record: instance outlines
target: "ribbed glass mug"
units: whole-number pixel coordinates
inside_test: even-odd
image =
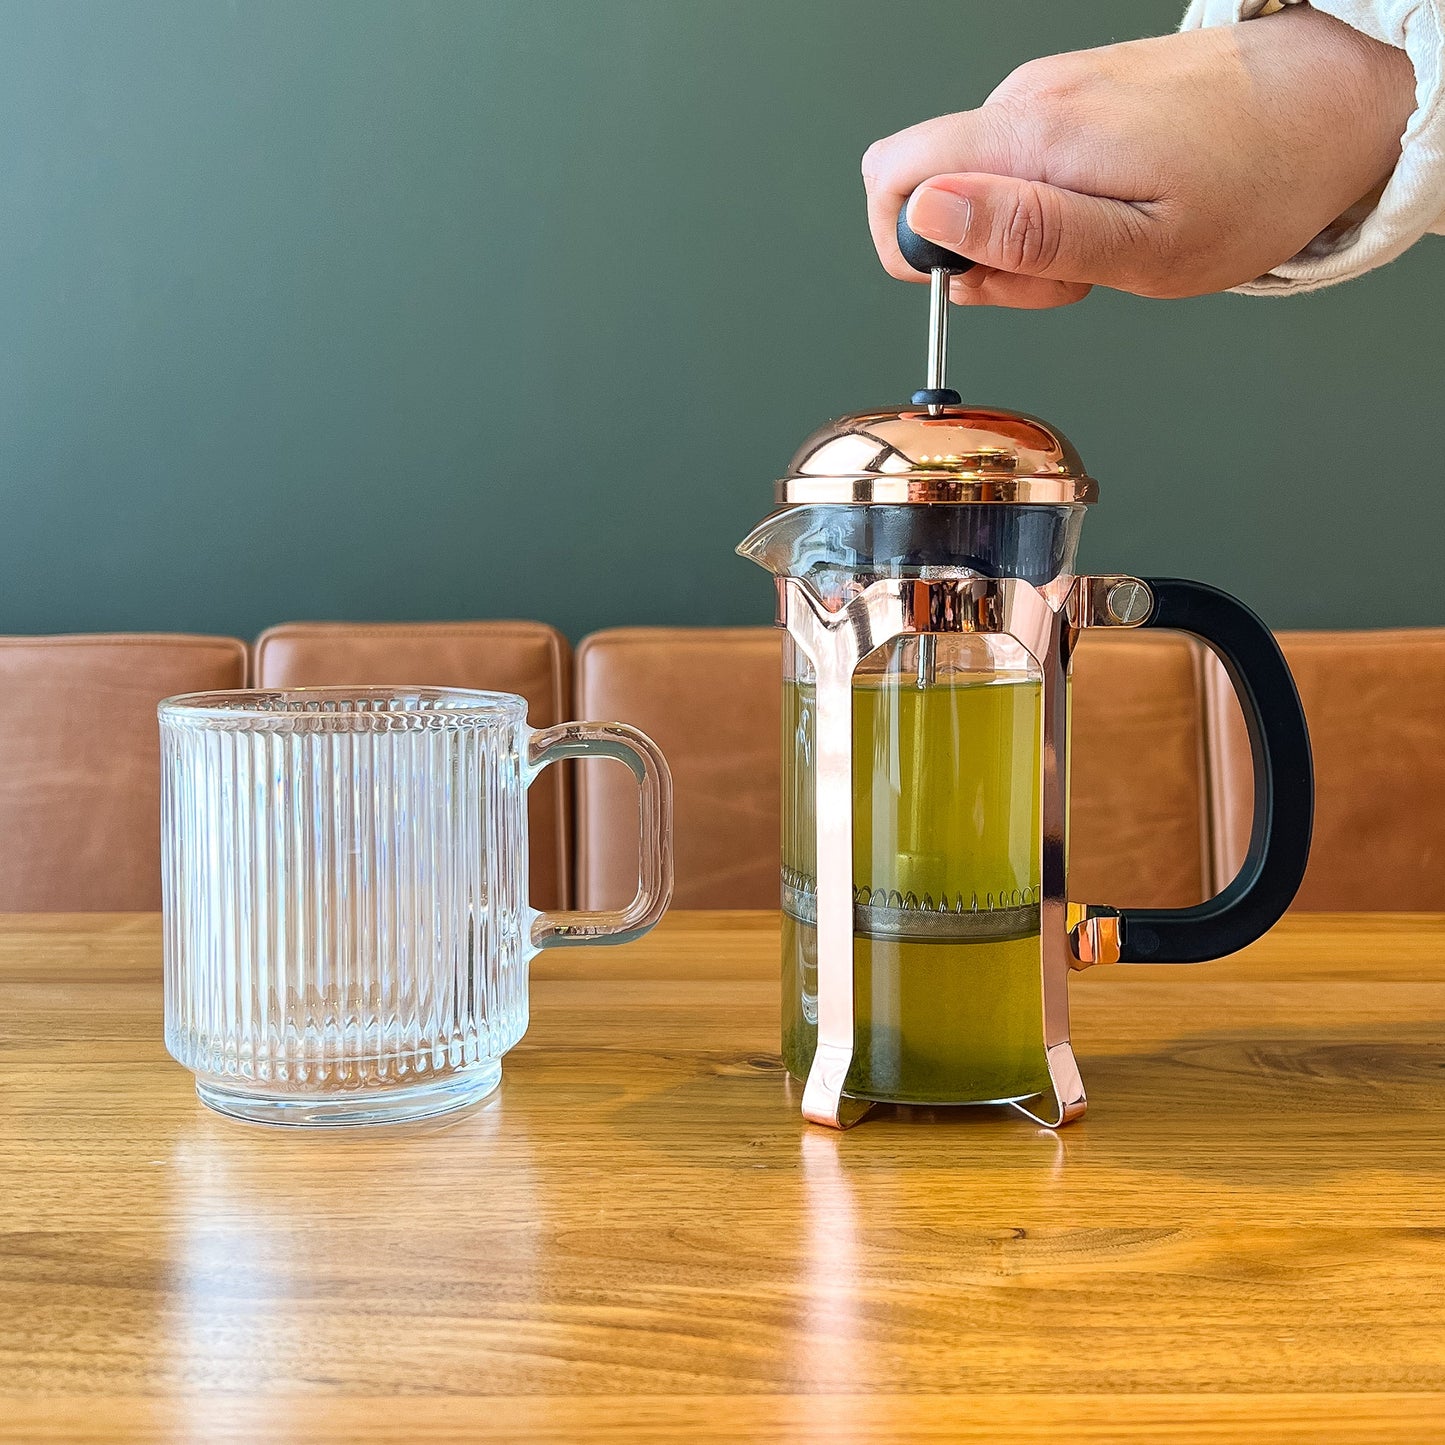
[[[498,1086],[502,1056],[520,1040],[528,1021],[527,963],[542,947],[635,940],[661,917],[671,893],[671,785],[665,761],[650,738],[618,723],[568,723],[538,732],[526,727],[524,699],[503,693],[410,687],[248,691],[180,696],[160,704],[166,1045],[195,1075],[198,1096],[214,1109],[254,1121],[313,1125],[394,1122],[441,1114],[476,1102]],[[528,905],[526,787],[544,767],[565,757],[618,758],[632,769],[641,790],[640,882],[633,902],[617,912],[539,912]]]

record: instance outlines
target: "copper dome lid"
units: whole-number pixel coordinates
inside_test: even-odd
[[[802,445],[775,490],[779,504],[841,503],[1092,503],[1098,499],[1097,483],[1087,475],[1077,451],[1061,433],[1036,417],[1000,408],[952,405],[934,409],[923,406],[848,414],[815,431]]]

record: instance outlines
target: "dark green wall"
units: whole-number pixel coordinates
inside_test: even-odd
[[[248,634],[283,618],[544,617],[575,635],[606,624],[768,621],[767,579],[731,554],[797,441],[830,413],[904,397],[921,379],[925,295],[880,273],[864,228],[857,160],[870,139],[928,115],[976,103],[1009,68],[1033,55],[1168,29],[1179,1],[827,0],[8,0],[0,25],[0,632],[171,627]],[[1436,581],[1445,499],[1441,362],[1445,243],[1430,239],[1389,270],[1313,299],[1146,302],[1101,293],[1063,314],[959,314],[952,377],[966,396],[1041,413],[1070,433],[1104,488],[1085,540],[1089,566],[1196,575],[1237,591],[1279,626],[1445,622]]]

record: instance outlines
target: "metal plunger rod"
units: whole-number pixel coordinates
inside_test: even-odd
[[[921,688],[932,686],[936,680],[936,635],[929,633],[919,634],[917,641],[917,655],[916,678],[917,686]]]
[[[932,391],[941,391],[946,388],[949,295],[951,272],[942,268],[933,268],[930,273],[930,308],[927,371],[927,388]],[[941,403],[934,402],[928,405],[929,415],[939,415],[943,409]]]

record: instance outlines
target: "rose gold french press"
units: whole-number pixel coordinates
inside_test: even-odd
[[[928,384],[907,406],[848,414],[809,436],[776,488],[777,507],[737,549],[776,575],[778,625],[785,629],[783,773],[783,1053],[788,1070],[804,1083],[802,1113],[815,1123],[848,1128],[874,1104],[1007,1104],[1050,1128],[1082,1115],[1086,1097],[1068,1035],[1068,973],[1101,962],[1199,962],[1241,949],[1269,928],[1293,899],[1307,862],[1314,799],[1308,734],[1294,682],[1271,632],[1244,604],[1204,583],[1120,575],[1076,576],[1073,567],[1084,511],[1099,495],[1072,445],[1049,424],[1014,411],[967,405],[945,383],[949,278],[972,263],[918,238],[899,216],[899,243],[908,261],[931,276]],[[1250,848],[1238,876],[1219,896],[1191,909],[1127,911],[1068,899],[1069,667],[1080,632],[1093,627],[1174,629],[1196,635],[1220,656],[1243,707],[1251,741],[1256,787]]]

